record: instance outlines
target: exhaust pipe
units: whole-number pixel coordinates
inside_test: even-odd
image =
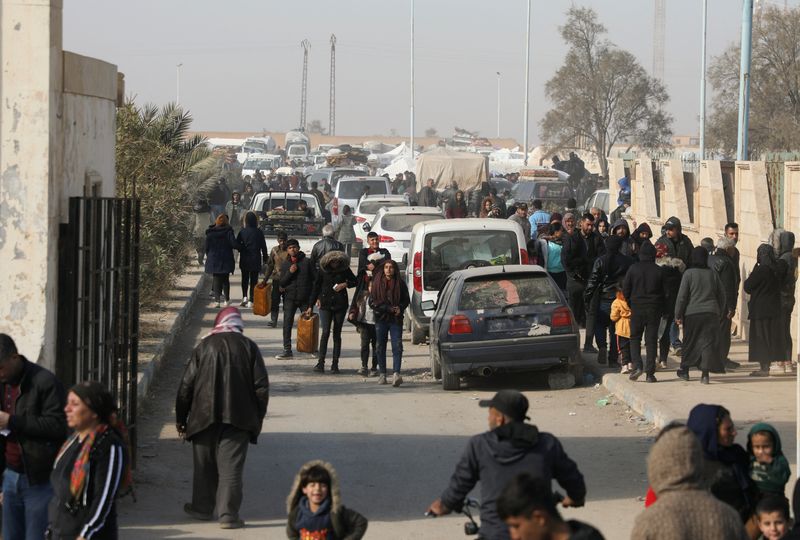
[[[493,368],[488,366],[485,366],[479,369],[480,376],[487,377],[493,374],[494,370]]]

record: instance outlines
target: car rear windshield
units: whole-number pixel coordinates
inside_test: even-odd
[[[530,182],[517,182],[512,189],[512,195],[516,201],[524,201],[536,199],[556,199],[573,197],[569,186],[565,183],[552,183]]]
[[[423,281],[425,290],[438,291],[446,279],[454,271],[471,267],[508,264],[519,264],[520,257],[516,234],[510,231],[477,230],[475,231],[451,231],[428,234],[425,238],[423,260]]]
[[[434,220],[444,219],[443,215],[435,214],[385,214],[381,221],[380,226],[383,230],[390,232],[395,232],[410,233],[415,225],[420,222]]]
[[[408,206],[408,201],[402,200],[397,200],[393,201],[364,201],[359,205],[358,210],[359,213],[368,214],[376,214],[381,207],[385,207],[389,208],[393,207]]]
[[[285,199],[281,197],[277,197],[273,198],[265,198],[261,206],[258,210],[264,212],[280,209],[290,211],[298,210],[297,209],[300,199],[296,198],[289,198]],[[307,203],[307,208],[311,210],[314,215],[317,215],[315,202],[304,198],[303,200]]]
[[[367,172],[359,170],[338,170],[332,172],[330,178],[330,183],[333,190],[336,186],[340,178],[349,176],[350,177],[360,177],[367,176]]]
[[[459,302],[459,310],[496,309],[512,305],[526,306],[555,304],[561,302],[558,294],[547,276],[538,274],[507,276],[502,275],[488,276],[469,279],[464,283]]]
[[[370,190],[369,195],[383,194],[387,194],[386,181],[382,180],[359,180],[357,181],[345,181],[339,188],[338,197],[345,199],[357,199],[364,193],[364,186],[369,186]]]

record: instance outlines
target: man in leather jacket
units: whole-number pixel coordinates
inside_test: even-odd
[[[592,305],[593,300],[597,307],[595,325],[595,338],[599,349],[597,360],[599,364],[604,364],[608,361],[611,365],[617,361],[618,353],[615,342],[615,332],[614,327],[610,320],[611,305],[616,296],[617,287],[633,262],[631,257],[621,254],[620,250],[624,241],[620,236],[611,236],[605,241],[606,253],[595,261],[593,268],[587,283],[584,295],[584,301],[586,305]]]
[[[320,241],[316,242],[312,248],[309,258],[315,272],[319,272],[319,261],[325,254],[331,251],[338,251],[345,252],[345,246],[334,238],[334,227],[330,224],[326,224],[322,230],[323,237]]]
[[[283,352],[275,357],[279,359],[288,359],[293,357],[292,348],[292,329],[294,325],[294,318],[298,310],[302,312],[308,307],[315,276],[314,267],[311,262],[299,248],[299,242],[295,239],[288,239],[287,244],[288,259],[282,265],[279,283],[284,292],[283,331]]]
[[[214,329],[198,344],[186,366],[178,391],[175,406],[177,430],[180,436],[193,443],[194,476],[192,502],[185,504],[184,511],[193,518],[206,521],[212,519],[216,507],[221,529],[241,528],[244,524],[238,515],[242,500],[242,476],[248,443],[256,444],[267,408],[269,393],[269,380],[264,362],[257,344],[243,335],[243,325],[239,309],[227,306],[216,317]]]

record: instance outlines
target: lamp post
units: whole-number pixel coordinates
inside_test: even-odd
[[[531,0],[528,0],[527,5],[526,30],[525,68],[525,81],[524,90],[525,94],[524,99],[524,131],[523,135],[524,153],[524,165],[528,166],[528,134],[529,112],[529,75],[530,53],[530,26]]]
[[[752,39],[753,0],[744,0],[743,3],[740,64],[740,86],[738,120],[737,155],[737,160],[748,160],[749,100],[750,96],[750,69],[751,63]]]
[[[411,0],[410,43],[410,94],[410,136],[409,138],[410,164],[413,164],[414,156],[414,102],[415,98],[414,73],[414,7],[415,1]]]
[[[708,0],[703,0],[702,17],[702,40],[701,77],[700,100],[700,160],[705,159],[705,132],[706,110],[706,76],[707,70],[706,66],[707,58],[706,48],[707,44],[707,26]]]

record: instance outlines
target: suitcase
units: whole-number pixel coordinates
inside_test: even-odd
[[[253,302],[253,315],[266,316],[270,314],[271,308],[271,294],[272,284],[264,280],[255,285],[252,302]]]
[[[296,348],[298,352],[315,353],[318,351],[319,336],[319,316],[315,313],[308,317],[303,314],[299,318],[297,324],[297,341]]]

